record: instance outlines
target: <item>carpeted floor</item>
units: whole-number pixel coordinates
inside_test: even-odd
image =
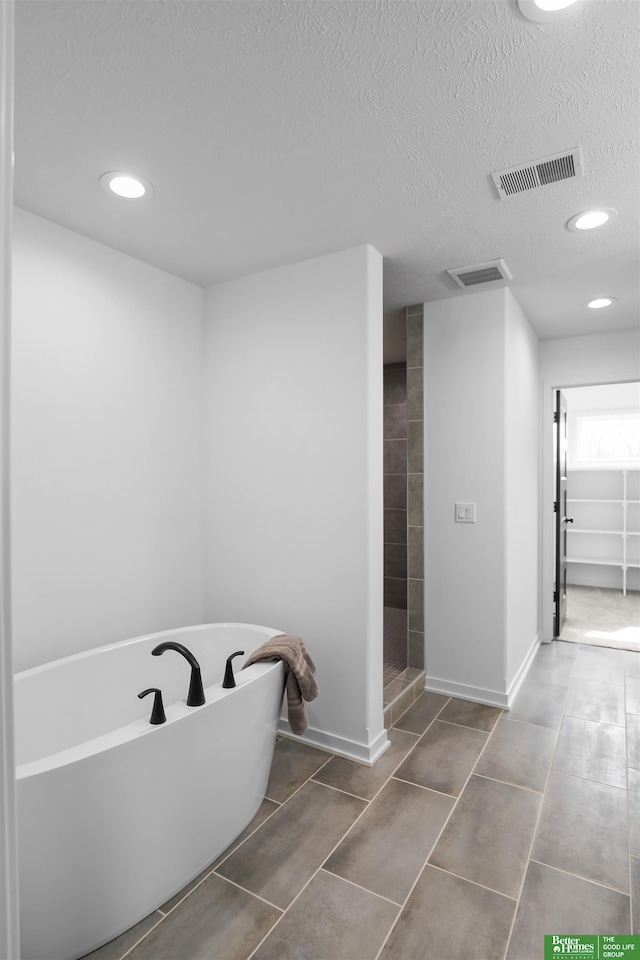
[[[626,597],[618,590],[570,585],[567,589],[567,617],[561,633],[561,639],[565,641],[635,651],[640,651],[640,593],[636,591],[628,591]]]

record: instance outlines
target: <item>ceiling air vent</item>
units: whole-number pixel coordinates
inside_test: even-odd
[[[450,269],[446,271],[458,285],[463,288],[480,285],[511,280],[512,276],[503,259],[499,259],[466,267]]]
[[[570,179],[582,176],[582,163],[581,148],[576,148],[567,152],[553,156],[547,157],[529,164],[504,170],[491,175],[500,197],[504,198],[562,180]]]

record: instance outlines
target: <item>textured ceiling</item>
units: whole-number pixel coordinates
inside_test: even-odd
[[[127,0],[18,0],[16,15],[16,202],[22,207],[203,286],[367,242],[384,254],[385,309],[461,294],[445,270],[503,256],[514,277],[509,285],[541,338],[626,328],[639,323],[639,65],[640,5],[634,0],[588,0],[574,18],[539,25],[523,18],[514,0]],[[579,146],[583,152],[585,177],[499,200],[489,174]],[[156,186],[152,200],[128,203],[108,197],[97,184],[101,173],[113,169],[137,171]],[[564,227],[570,216],[591,206],[616,207],[616,222],[581,235]],[[583,301],[605,293],[619,298],[613,311],[586,311]]]

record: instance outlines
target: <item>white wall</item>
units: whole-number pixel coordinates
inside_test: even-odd
[[[540,629],[539,595],[540,527],[540,390],[539,343],[527,319],[510,291],[505,290],[506,324],[505,380],[506,454],[506,601],[506,670],[507,690],[516,680],[520,669],[539,639]]]
[[[205,303],[205,453],[206,615],[211,620],[242,620],[265,624],[302,637],[316,665],[320,696],[308,708],[310,727],[305,739],[369,762],[387,745],[382,716],[383,514],[382,491],[382,258],[370,247],[364,246],[207,288]]]
[[[640,378],[640,331],[634,331],[543,341],[540,346],[541,373],[543,396],[542,417],[542,639],[549,642],[553,636],[554,531],[553,503],[554,489],[553,466],[553,395],[556,388],[636,380]]]
[[[569,388],[565,390],[569,420],[578,412],[600,412],[638,410],[640,406],[640,384],[636,382],[621,383]],[[571,469],[570,457],[568,468]]]
[[[431,690],[454,684],[486,692],[486,699],[504,690],[505,582],[505,440],[504,417],[505,390],[504,371],[505,341],[504,292],[497,290],[424,304],[425,358],[425,626],[427,684]],[[477,523],[465,524],[454,522],[454,502],[474,502],[477,507]]]
[[[508,290],[498,289],[425,304],[425,446],[426,656],[427,688],[507,706],[510,686],[535,645],[538,632],[538,376],[537,341],[527,321]],[[455,501],[477,503],[477,523],[463,524],[454,522]]]
[[[10,400],[11,254],[12,217],[13,133],[14,42],[14,3],[10,0],[0,5],[0,405],[0,959],[9,960],[20,955],[17,867],[17,846],[13,703],[13,659],[11,627],[10,526],[10,471],[9,466]]]
[[[101,644],[203,620],[201,509],[201,360],[203,293],[202,289],[21,210],[16,210],[14,243],[13,428],[13,587],[15,665],[17,670]]]
[[[303,636],[317,663],[321,697],[310,707],[311,734],[321,744],[370,762],[388,745],[382,719],[382,258],[367,246],[211,288],[207,293],[206,347],[203,343],[204,296],[199,288],[18,209],[14,247],[13,526],[15,666],[18,670],[107,642],[209,619],[238,619],[266,623]],[[203,449],[206,456],[206,501],[203,497]],[[205,533],[207,538],[206,591],[203,578]]]

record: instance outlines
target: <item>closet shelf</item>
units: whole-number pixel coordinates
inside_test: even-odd
[[[596,529],[578,528],[572,528],[567,531],[570,534],[605,534],[623,536],[626,531],[620,530]]]
[[[588,557],[571,557],[567,556],[567,563],[573,563],[595,565],[620,567],[622,563],[617,559],[608,559]],[[627,566],[635,566],[631,563],[628,563]]]
[[[619,499],[588,498],[567,498],[567,503],[594,503],[623,504],[625,501]],[[626,501],[628,503],[633,503],[639,501]]]
[[[637,506],[640,500],[628,498],[630,493],[637,498],[638,471],[581,471],[570,471],[568,478],[568,488],[575,482],[575,493],[603,492],[603,497],[568,497],[566,503],[572,505],[577,525],[567,527],[567,537],[571,552],[566,563],[618,568],[621,572],[623,595],[627,590],[627,569],[640,567],[637,557],[638,517]],[[603,521],[617,526],[602,529],[592,525]],[[632,559],[628,555],[628,541],[634,543],[631,549]],[[618,542],[611,541],[611,537],[618,538]],[[617,497],[610,496],[617,493],[622,495]],[[629,480],[633,486],[629,490]]]

